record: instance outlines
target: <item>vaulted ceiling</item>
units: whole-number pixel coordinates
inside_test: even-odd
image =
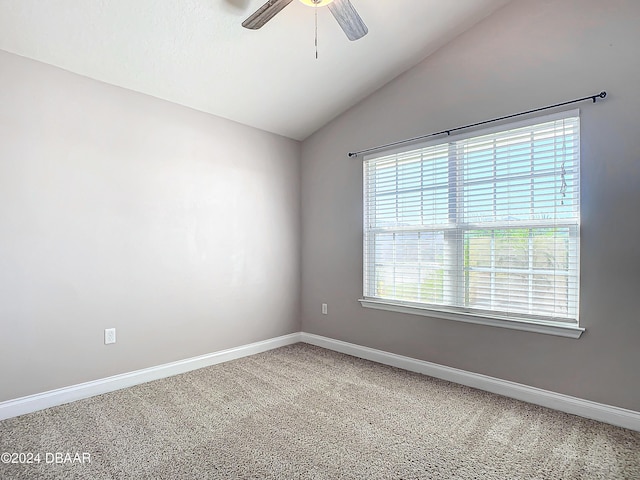
[[[0,0],[0,49],[54,65],[88,77],[150,95],[298,140],[303,139],[399,74],[413,66],[459,34],[510,0],[350,0],[369,28],[369,34],[354,43],[348,40],[326,7],[318,8],[318,41],[319,59],[315,58],[314,35],[314,10],[295,0],[260,30],[252,31],[241,27],[242,22],[267,0]]]

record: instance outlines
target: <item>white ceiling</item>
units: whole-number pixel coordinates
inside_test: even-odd
[[[369,28],[369,34],[355,43],[348,40],[325,6],[318,11],[319,37],[319,60],[314,59],[314,10],[296,0],[260,30],[252,31],[242,28],[240,23],[267,0],[0,0],[0,49],[51,64],[92,78],[147,94],[295,139],[301,140],[402,72],[413,66],[454,37],[510,0],[351,0]]]

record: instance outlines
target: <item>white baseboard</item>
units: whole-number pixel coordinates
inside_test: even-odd
[[[303,342],[357,357],[419,373],[501,395],[576,415],[596,420],[640,432],[640,412],[625,409],[598,403],[480,374],[470,372],[362,346],[303,332],[300,337]]]
[[[301,332],[295,333],[217,352],[109,377],[97,380],[6,401],[0,403],[0,420],[9,418],[60,405],[144,383],[164,378],[243,357],[252,355],[276,348],[300,342],[301,338]]]
[[[299,342],[303,342],[365,359],[419,373],[520,400],[629,429],[640,431],[640,412],[619,408],[487,376],[341,341],[303,332],[299,332],[217,352],[88,382],[6,401],[0,403],[0,420],[5,419],[148,382],[247,356]]]

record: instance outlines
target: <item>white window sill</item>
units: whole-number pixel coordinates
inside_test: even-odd
[[[530,321],[522,319],[517,319],[485,316],[469,313],[457,313],[432,309],[424,307],[405,305],[391,301],[387,301],[368,299],[358,299],[363,307],[396,312],[420,315],[457,321],[532,332],[574,338],[579,338],[586,329],[572,325],[564,325],[559,323]]]

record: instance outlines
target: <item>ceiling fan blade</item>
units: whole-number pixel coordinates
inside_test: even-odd
[[[360,39],[368,33],[368,29],[359,15],[349,0],[336,0],[329,4],[328,7],[336,20],[347,36],[352,41]]]
[[[242,26],[249,29],[257,30],[263,26],[283,9],[294,0],[269,0],[253,14],[242,23]]]

